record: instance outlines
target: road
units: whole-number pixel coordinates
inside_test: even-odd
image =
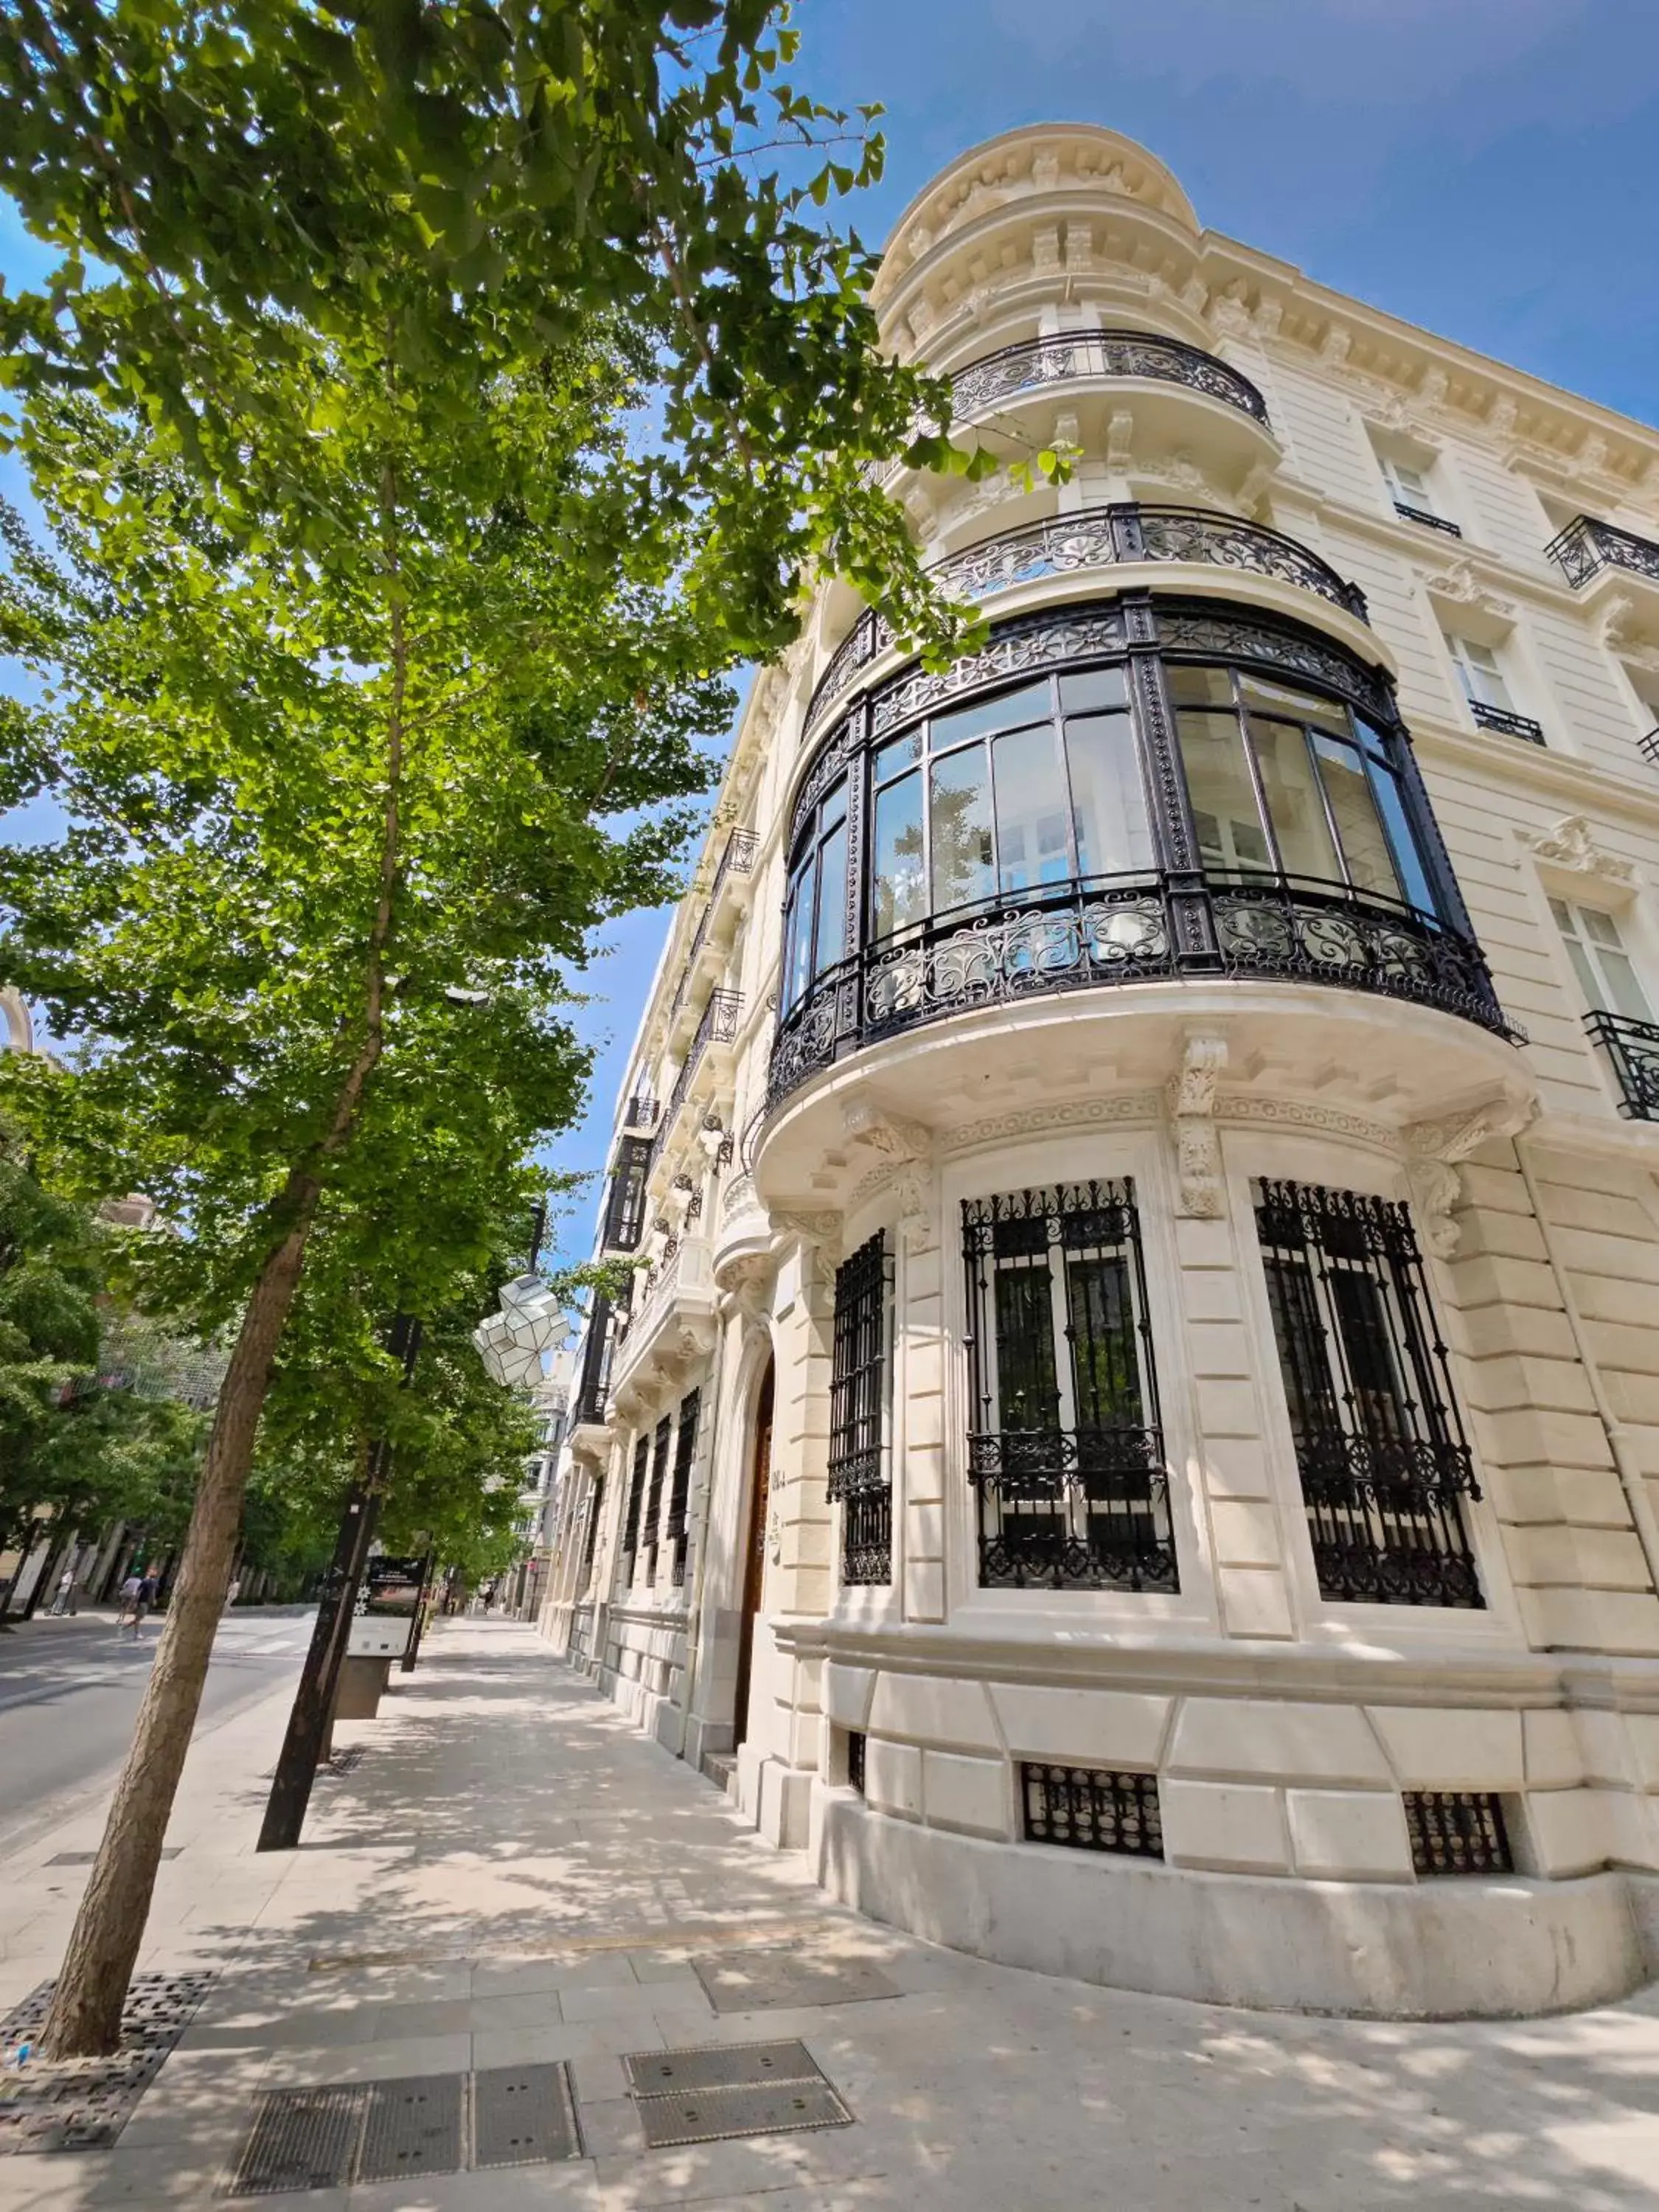
[[[105,1620],[86,1618],[46,1623],[0,1637],[0,1856],[27,1844],[71,1811],[109,1790],[127,1748],[161,1628],[158,1620],[147,1623],[137,1643]],[[228,1619],[216,1638],[197,1729],[199,1737],[297,1674],[311,1632],[311,1613],[254,1613]]]

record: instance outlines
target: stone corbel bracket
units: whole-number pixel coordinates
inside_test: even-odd
[[[1176,1212],[1188,1218],[1212,1218],[1221,1217],[1226,1206],[1216,1109],[1218,1084],[1229,1058],[1226,1040],[1214,1036],[1190,1036],[1185,1042],[1180,1069],[1168,1086],[1167,1098],[1172,1128],[1178,1182]]]
[[[889,1115],[866,1098],[848,1100],[842,1109],[843,1130],[849,1143],[863,1145],[878,1155],[883,1164],[859,1191],[879,1186],[890,1188],[897,1199],[899,1212],[915,1243],[927,1240],[933,1218],[929,1198],[935,1137],[926,1125]]]
[[[1486,1098],[1455,1114],[1407,1124],[1401,1132],[1408,1187],[1416,1218],[1429,1250],[1438,1259],[1450,1259],[1458,1247],[1460,1231],[1451,1215],[1463,1195],[1458,1165],[1480,1146],[1497,1138],[1516,1135],[1531,1123],[1539,1109],[1535,1093],[1518,1084],[1506,1085]]]

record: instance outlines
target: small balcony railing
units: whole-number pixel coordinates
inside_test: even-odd
[[[674,1082],[656,1135],[655,1152],[659,1154],[686,1094],[696,1071],[712,1042],[731,1042],[736,1038],[743,995],[732,990],[715,990],[710,994]]]
[[[988,538],[932,565],[928,576],[945,596],[973,601],[1040,579],[1116,565],[1176,562],[1218,565],[1280,580],[1314,594],[1362,623],[1369,619],[1364,592],[1301,543],[1261,524],[1209,510],[1123,502],[1059,515]],[[872,608],[860,616],[830,662],[813,693],[806,717],[809,728],[853,685],[860,672],[896,641],[887,619]]]
[[[623,1128],[629,1131],[649,1131],[654,1121],[658,1109],[657,1100],[649,1093],[635,1093],[627,1100],[623,1115]]]
[[[1542,726],[1536,720],[1482,701],[1472,700],[1468,702],[1473,718],[1481,728],[1515,738],[1541,747],[1547,743]]]
[[[1638,740],[1638,749],[1645,759],[1652,765],[1659,768],[1659,726],[1656,726]]]
[[[1347,988],[1431,1006],[1512,1037],[1478,945],[1414,910],[1337,888],[1273,878],[1205,885],[1206,949],[1194,951],[1177,926],[1166,878],[1150,876],[1054,885],[990,908],[962,910],[872,945],[823,974],[781,1021],[772,1057],[769,1099],[773,1105],[836,1059],[897,1032],[953,1016],[1070,988],[1106,986],[1185,974],[1260,976]]]
[[[1461,538],[1463,533],[1459,525],[1431,511],[1417,507],[1406,502],[1395,501],[1393,507],[1397,516],[1417,526],[1428,528],[1453,538]]]
[[[1227,404],[1266,427],[1269,417],[1261,393],[1249,379],[1217,357],[1176,340],[1136,331],[1112,330],[1051,335],[1012,344],[973,362],[950,378],[953,410],[958,417],[976,413],[1001,401],[1052,383],[1105,378],[1132,378],[1178,384]]]
[[[690,940],[671,1011],[678,1012],[690,988],[701,952],[717,910],[722,887],[729,876],[746,876],[751,872],[757,847],[757,833],[748,829],[732,831],[713,876],[708,895]]]
[[[1579,515],[1554,538],[1545,549],[1547,556],[1555,561],[1570,584],[1581,587],[1604,568],[1613,567],[1659,584],[1659,543],[1600,520]]]
[[[1659,1121],[1659,1024],[1598,1010],[1586,1017],[1585,1026],[1594,1042],[1606,1054],[1618,1081],[1621,1095],[1620,1112],[1625,1118]]]
[[[1170,1528],[1162,1436],[1155,1427],[1072,1431],[1044,1430],[969,1434],[969,1472],[978,1504],[980,1585],[986,1588],[1121,1589],[1133,1591],[1176,1591],[1179,1579]]]

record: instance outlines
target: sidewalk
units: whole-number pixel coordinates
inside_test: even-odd
[[[376,1721],[339,1731],[365,1753],[354,1771],[319,1780],[302,1850],[260,1857],[252,1842],[285,1715],[286,1692],[227,1723],[187,1768],[143,1964],[216,1969],[220,1979],[112,2152],[0,2158],[0,2212],[213,2203],[247,2131],[256,2088],[400,2077],[569,2059],[587,2155],[580,2160],[246,2201],[353,2212],[633,2212],[678,2203],[763,2212],[1441,2212],[1441,2208],[1631,2212],[1659,2198],[1659,1996],[1546,2022],[1402,2026],[1235,2013],[1061,1983],[932,1949],[830,1905],[797,1859],[775,1854],[738,1824],[708,1784],[645,1741],[517,1624],[445,1622]],[[645,2152],[619,2059],[623,2052],[800,2038],[856,2117],[853,2126]],[[0,1865],[0,2010],[55,1969],[83,1874],[46,1860],[98,1841],[93,1816]],[[765,1974],[769,1949],[799,1961],[867,1962],[898,1992],[861,2001],[717,2013],[694,1968]]]

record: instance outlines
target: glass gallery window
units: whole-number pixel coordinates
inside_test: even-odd
[[[1348,708],[1237,668],[1176,665],[1168,670],[1190,805],[1206,877],[1235,882],[1265,874],[1340,888],[1406,904],[1431,915],[1437,910],[1383,736]]]
[[[1125,672],[1121,665],[1047,678],[988,700],[934,715],[877,747],[872,757],[871,938],[884,939],[927,918],[1000,902],[1051,885],[1151,870],[1153,848],[1129,711]]]
[[[844,955],[848,852],[848,787],[844,776],[818,801],[799,831],[792,854],[787,894],[783,973],[785,1008],[795,1004],[815,977],[839,962]]]

